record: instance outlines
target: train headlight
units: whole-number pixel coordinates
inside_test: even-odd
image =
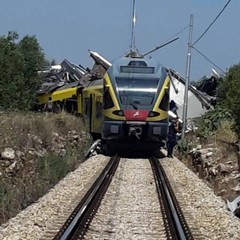
[[[150,111],[148,117],[155,117],[160,115],[160,113],[154,111]]]
[[[115,110],[114,112],[113,110],[113,114],[120,116],[124,116],[124,112],[121,110]]]

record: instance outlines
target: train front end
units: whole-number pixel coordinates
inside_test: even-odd
[[[169,90],[170,80],[165,68],[155,61],[151,59],[137,58],[123,58],[114,62],[107,72],[104,78],[103,109],[104,118],[102,139],[115,151],[120,151],[125,149],[132,150],[152,151],[164,145],[168,129]]]

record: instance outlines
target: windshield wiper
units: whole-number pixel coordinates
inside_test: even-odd
[[[138,105],[135,103],[131,103],[131,106],[135,109],[137,110],[138,109]]]

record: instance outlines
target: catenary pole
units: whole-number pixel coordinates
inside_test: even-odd
[[[182,116],[183,122],[182,135],[182,139],[186,138],[185,137],[186,126],[187,121],[187,117],[188,99],[188,91],[190,79],[191,61],[192,40],[193,30],[193,16],[191,13],[190,20],[189,31],[188,48],[187,60],[186,69],[186,77],[185,88],[184,97],[183,114],[183,118]]]
[[[135,43],[135,33],[136,17],[136,0],[133,0],[132,15],[132,24],[131,39],[131,47],[130,45],[131,52],[135,52],[136,48]]]

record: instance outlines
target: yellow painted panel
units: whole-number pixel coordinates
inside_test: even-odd
[[[62,99],[72,98],[72,97],[77,95],[77,87],[73,87],[75,88],[70,88],[62,90],[56,91],[53,92],[51,98],[52,96],[52,100],[53,102],[55,101],[64,100]]]
[[[170,85],[170,80],[169,76],[167,76],[161,90],[157,100],[154,106],[153,111],[160,113],[160,116],[153,117],[147,118],[147,121],[159,121],[167,118],[168,116],[168,115],[167,111],[162,111],[164,110],[159,109],[160,102],[161,102],[164,96],[166,90],[169,89]]]
[[[106,86],[109,88],[109,92],[113,102],[114,106],[114,107],[104,110],[103,109],[103,113],[105,116],[115,120],[122,120],[122,121],[126,120],[126,118],[122,116],[118,116],[112,113],[113,111],[120,110],[120,107],[114,91],[111,81],[108,74],[106,73],[104,77]]]
[[[78,94],[77,99],[77,112],[79,113],[83,113],[82,99],[82,95],[80,94]]]

